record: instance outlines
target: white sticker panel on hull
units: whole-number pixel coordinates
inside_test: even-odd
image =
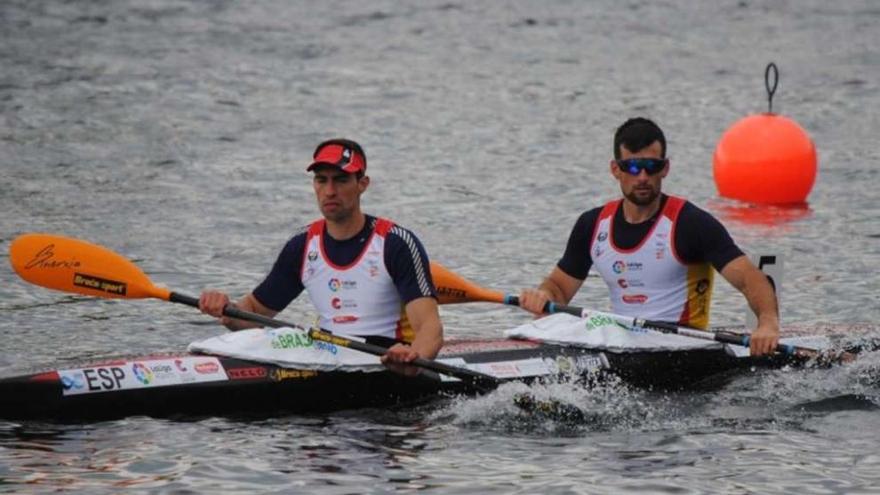
[[[450,365],[464,368],[501,379],[526,378],[563,374],[575,374],[594,371],[601,369],[608,368],[609,364],[603,353],[593,355],[544,357],[482,363],[467,363],[461,358],[438,359],[437,361]],[[459,381],[459,379],[440,374],[441,378],[444,381]]]
[[[186,356],[177,358],[137,360],[98,365],[91,367],[57,370],[63,387],[63,396],[159,387],[201,382],[223,381],[228,379],[225,371],[217,358]]]

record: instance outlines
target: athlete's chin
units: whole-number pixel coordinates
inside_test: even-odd
[[[351,215],[346,211],[335,207],[333,208],[321,208],[322,216],[328,221],[338,223],[343,221],[347,219]]]
[[[626,198],[633,203],[639,206],[645,206],[649,205],[654,202],[657,198],[659,194],[655,190],[651,189],[651,190],[642,189],[640,190],[634,190],[625,196]]]

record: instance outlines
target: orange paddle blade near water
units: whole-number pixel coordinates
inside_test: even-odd
[[[139,267],[126,258],[101,246],[75,239],[49,234],[30,233],[17,237],[10,246],[10,261],[17,274],[26,281],[55,290],[105,298],[155,298],[167,300],[170,296],[169,290],[155,286]]]
[[[448,269],[438,263],[432,261],[430,264],[431,273],[434,284],[437,290],[439,304],[449,304],[473,302],[487,302],[504,303],[504,294],[499,291],[490,290],[479,286],[469,281]]]

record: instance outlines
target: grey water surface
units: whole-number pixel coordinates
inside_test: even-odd
[[[0,258],[16,235],[47,231],[100,243],[136,261],[155,282],[191,295],[211,286],[241,295],[258,283],[293,230],[318,216],[306,168],[315,143],[344,135],[365,145],[372,183],[364,198],[365,211],[391,218],[419,234],[432,258],[484,286],[511,291],[538,283],[558,259],[577,215],[619,194],[608,170],[613,130],[627,117],[646,114],[666,130],[672,170],[663,187],[718,215],[747,252],[783,255],[782,322],[860,329],[880,318],[880,216],[877,130],[880,126],[880,5],[873,1],[482,1],[61,1],[3,0],[0,14]],[[531,392],[564,398],[596,413],[596,422],[568,424],[526,416],[512,406],[515,385],[478,398],[452,399],[421,407],[242,420],[220,418],[174,421],[138,417],[92,424],[0,423],[0,492],[9,493],[782,493],[876,493],[880,478],[879,355],[870,352],[855,363],[826,369],[752,371],[711,392],[659,393],[612,383],[587,389],[551,384]],[[181,349],[191,341],[223,333],[223,329],[190,308],[156,301],[94,300],[46,290],[19,280],[4,258],[0,264],[0,370],[92,357]],[[758,208],[719,198],[712,177],[712,153],[722,133],[740,118],[767,110],[763,68],[773,60],[781,70],[773,110],[798,122],[817,144],[820,175],[804,209]],[[493,336],[530,318],[513,308],[478,304],[442,308],[449,337]],[[712,310],[714,324],[741,324],[746,313],[744,300],[719,278]],[[573,303],[604,309],[608,301],[601,281],[591,277]],[[311,321],[309,305],[297,300],[281,316],[294,321]]]

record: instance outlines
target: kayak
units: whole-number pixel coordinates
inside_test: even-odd
[[[0,419],[69,421],[113,419],[136,415],[159,417],[181,417],[326,413],[349,409],[417,404],[440,397],[484,392],[470,383],[424,369],[414,378],[385,370],[371,372],[334,370],[295,369],[268,363],[215,355],[181,352],[87,361],[58,368],[39,369],[15,376],[0,378]],[[588,376],[617,376],[633,386],[669,389],[682,389],[716,383],[733,372],[759,366],[775,367],[791,362],[790,357],[780,356],[756,358],[735,357],[721,349],[699,349],[683,351],[618,353],[514,339],[448,340],[437,361],[491,375],[502,381],[533,381],[537,379],[583,379]]]
[[[239,331],[192,344],[186,352],[112,358],[45,368],[0,378],[0,419],[44,419],[58,421],[119,418],[129,416],[180,417],[252,414],[267,415],[328,412],[348,409],[408,404],[454,394],[484,393],[505,382],[553,379],[582,380],[589,386],[592,377],[615,376],[634,386],[681,389],[719,384],[734,371],[808,361],[818,352],[781,342],[775,355],[757,358],[747,356],[748,336],[732,329],[714,332],[549,303],[545,311],[553,315],[504,333],[511,338],[447,341],[437,360],[418,359],[414,363],[420,373],[412,378],[386,370],[375,357],[385,352],[382,347],[281,321],[227,306],[222,314],[259,324],[273,330]],[[10,244],[10,263],[23,280],[55,290],[103,298],[156,299],[196,307],[199,299],[155,285],[134,263],[105,248],[83,241],[49,234],[24,234]],[[489,302],[518,305],[517,297],[479,287],[432,262],[440,303]],[[575,319],[545,328],[555,315]],[[252,343],[258,356],[237,353]],[[658,340],[649,335],[649,328],[667,335]],[[698,347],[688,340],[704,340]]]

